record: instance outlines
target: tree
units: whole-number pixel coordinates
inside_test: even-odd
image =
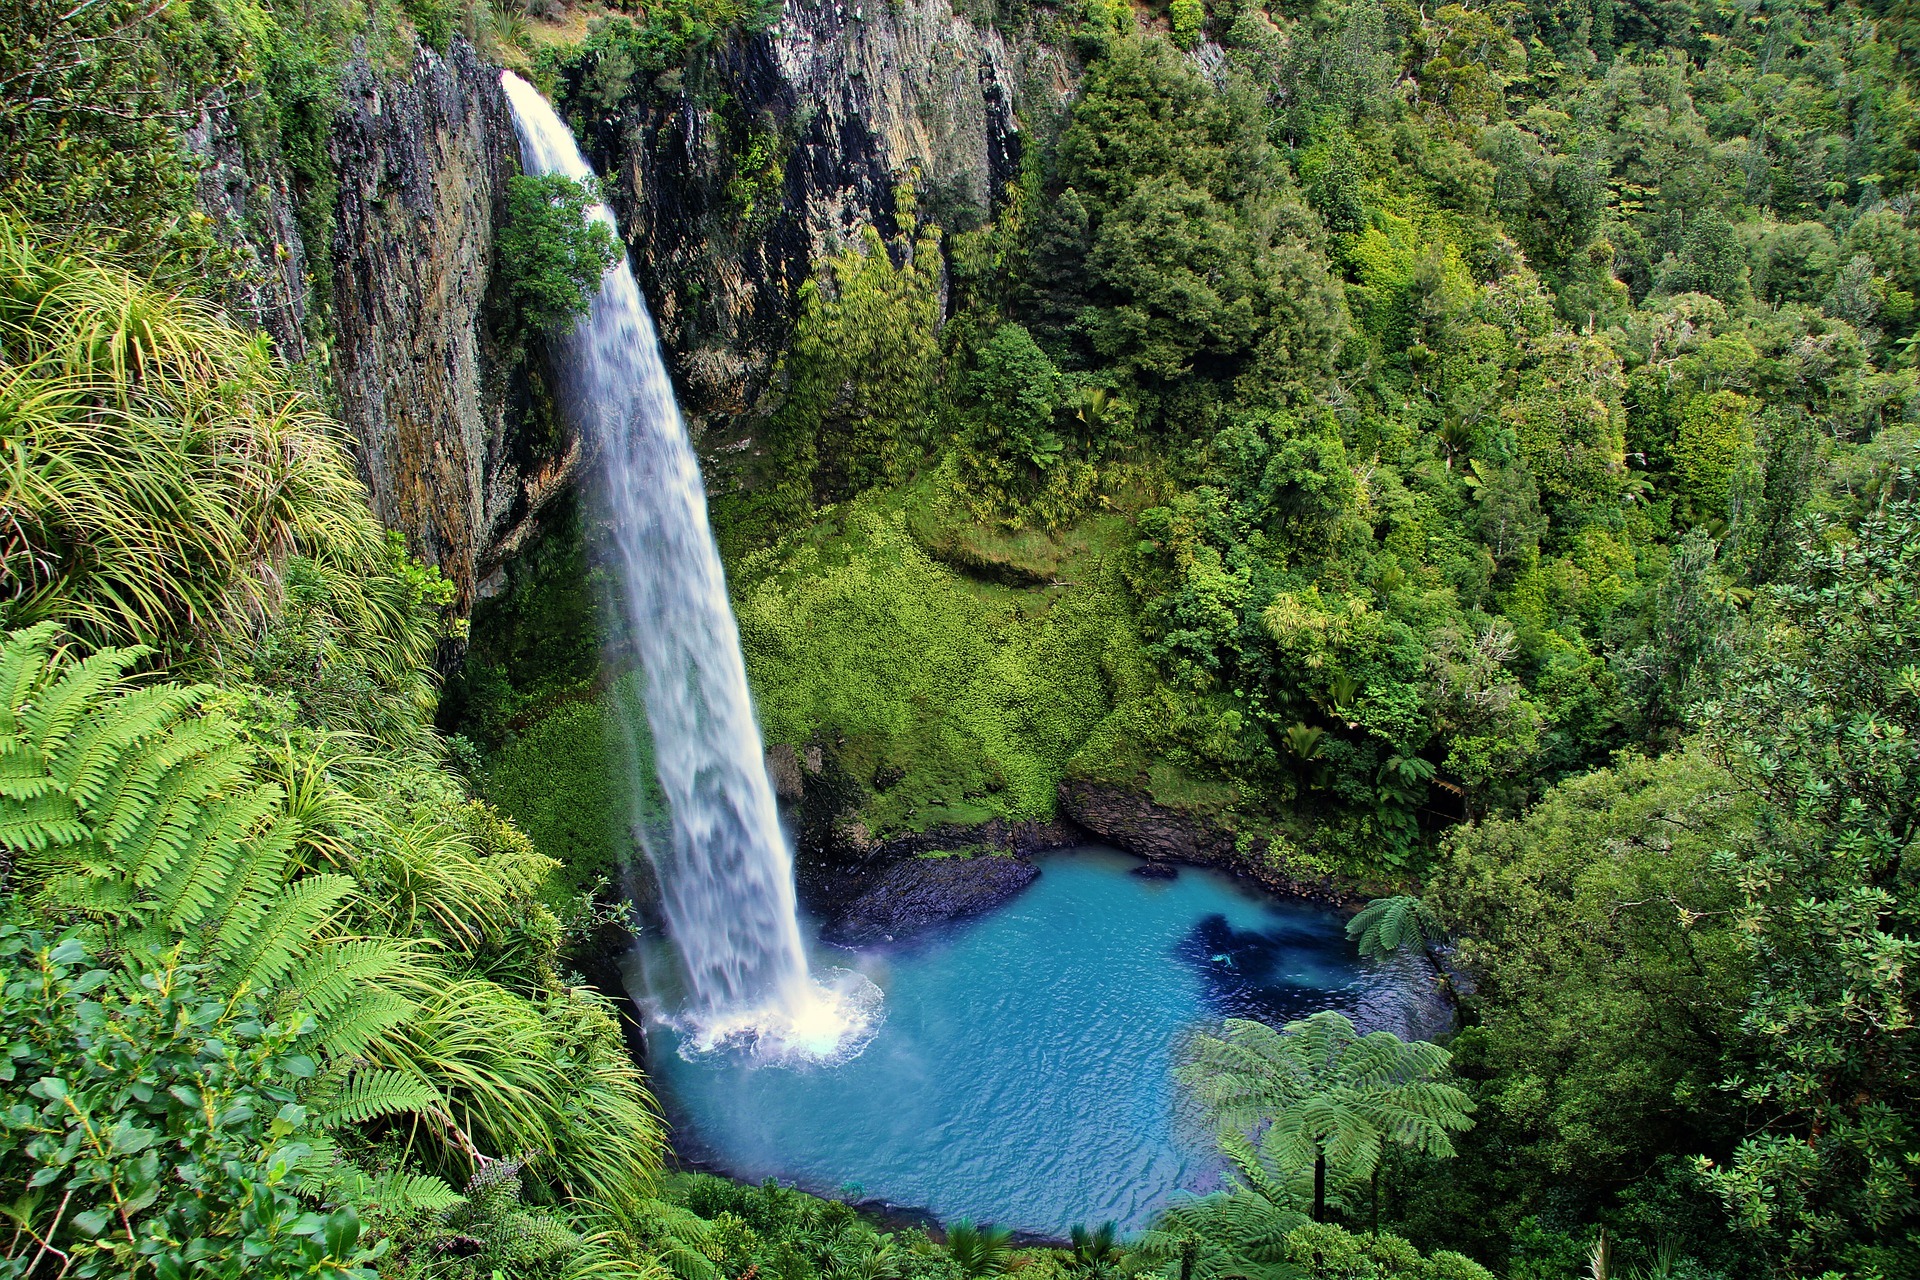
[[[1543,1210],[1543,1189],[1585,1186],[1596,1197],[1627,1182],[1660,1155],[1678,1160],[1729,1141],[1715,1092],[1725,1043],[1734,1035],[1746,969],[1733,928],[1734,887],[1714,869],[1715,852],[1747,830],[1756,809],[1750,794],[1698,752],[1677,752],[1658,759],[1624,754],[1610,767],[1561,782],[1521,817],[1482,820],[1449,835],[1423,900],[1457,940],[1452,962],[1472,979],[1460,998],[1465,1027],[1450,1044],[1457,1073],[1476,1082],[1478,1122],[1469,1142],[1508,1175],[1502,1210],[1516,1218]]]
[[[1913,473],[1900,473],[1884,505],[1852,528],[1812,525],[1793,575],[1757,601],[1753,644],[1700,715],[1706,749],[1762,802],[1758,821],[1718,859],[1717,868],[1735,890],[1734,919],[1751,975],[1739,1024],[1744,1053],[1728,1084],[1756,1114],[1757,1131],[1706,1175],[1778,1274],[1909,1268],[1920,1209],[1910,1171],[1920,1156],[1920,1056],[1910,975],[1920,958],[1920,886],[1913,873],[1915,831],[1920,831],[1920,510]]]
[[[976,367],[966,382],[975,401],[974,413],[980,424],[979,442],[1043,470],[1057,459],[1063,444],[1052,428],[1055,414],[1061,404],[1061,380],[1058,370],[1022,325],[1002,324],[979,353]]]
[[[1473,1103],[1458,1087],[1443,1081],[1451,1056],[1427,1042],[1404,1042],[1385,1030],[1361,1036],[1343,1014],[1326,1010],[1278,1031],[1261,1023],[1229,1018],[1222,1036],[1196,1036],[1192,1059],[1176,1075],[1193,1092],[1227,1141],[1252,1139],[1262,1160],[1276,1168],[1313,1170],[1313,1219],[1325,1220],[1329,1166],[1343,1179],[1364,1182],[1374,1179],[1387,1140],[1429,1155],[1448,1157],[1454,1153],[1448,1134],[1470,1129]]]
[[[588,212],[594,197],[584,185],[562,174],[515,174],[508,178],[506,218],[498,232],[498,270],[517,319],[516,332],[524,338],[540,334],[566,332],[587,308],[606,270],[621,252],[612,228]]]
[[[914,244],[896,246],[904,261],[896,266],[891,248],[869,227],[860,244],[827,260],[800,291],[801,316],[784,366],[790,380],[787,399],[772,421],[770,460],[778,469],[771,479],[797,505],[841,500],[896,476],[911,456],[937,373],[940,251],[937,232],[928,227]]]

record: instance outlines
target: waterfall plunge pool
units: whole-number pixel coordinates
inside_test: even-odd
[[[1101,848],[1042,855],[1040,877],[1021,895],[986,915],[950,924],[899,946],[857,952],[817,946],[813,965],[857,970],[884,991],[885,1021],[858,1057],[826,1065],[767,1067],[728,1054],[682,1056],[672,1027],[652,1026],[651,1075],[683,1155],[747,1181],[775,1177],[817,1193],[919,1208],[947,1221],[964,1217],[1056,1239],[1077,1223],[1115,1222],[1135,1232],[1182,1192],[1204,1193],[1220,1186],[1220,1163],[1207,1136],[1180,1107],[1171,1072],[1190,1033],[1232,1015],[1280,1024],[1324,1008],[1340,1009],[1364,1031],[1384,1028],[1404,1037],[1435,1034],[1448,1017],[1421,962],[1362,963],[1344,936],[1344,916],[1316,905],[1271,899],[1216,871],[1185,867],[1170,881],[1128,874],[1139,860]]]

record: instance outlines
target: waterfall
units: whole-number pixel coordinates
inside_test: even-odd
[[[809,973],[797,915],[792,864],[769,779],[720,558],[709,527],[703,482],[640,290],[623,252],[607,271],[586,315],[554,343],[562,407],[599,456],[601,500],[611,528],[620,607],[644,668],[646,714],[657,776],[671,824],[635,820],[635,828],[660,882],[665,915],[691,998],[680,1024],[696,1049],[744,1046],[768,1058],[842,1056],[855,1049],[875,1020],[877,994],[865,980],[838,970],[836,982],[822,983]],[[511,72],[501,73],[526,171],[589,181],[595,176],[566,125],[538,91]],[[588,215],[619,235],[613,213],[596,203]],[[637,816],[645,778],[631,778]]]

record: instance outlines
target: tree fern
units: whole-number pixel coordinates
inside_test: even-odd
[[[1338,1012],[1323,1011],[1278,1031],[1258,1022],[1228,1019],[1223,1036],[1196,1036],[1192,1059],[1177,1072],[1224,1133],[1254,1136],[1261,1163],[1284,1169],[1313,1169],[1315,1218],[1324,1216],[1326,1172],[1363,1182],[1373,1176],[1386,1140],[1443,1158],[1454,1154],[1449,1135],[1469,1128],[1472,1103],[1460,1089],[1440,1079],[1448,1069],[1449,1055],[1431,1043],[1403,1041],[1385,1030],[1362,1035]]]
[[[1426,953],[1445,940],[1445,930],[1437,916],[1417,897],[1401,895],[1373,900],[1349,921],[1346,932],[1349,939],[1356,942],[1360,956],[1369,959],[1388,955],[1403,948],[1416,948]]]

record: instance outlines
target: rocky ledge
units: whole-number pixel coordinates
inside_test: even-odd
[[[913,857],[892,864],[867,890],[849,902],[839,916],[822,931],[822,939],[832,944],[853,947],[903,941],[935,925],[988,911],[1013,898],[1040,875],[1037,866],[1021,857],[987,854],[981,856]]]
[[[1101,841],[1149,860],[1148,867],[1183,864],[1209,866],[1248,878],[1273,893],[1344,905],[1360,900],[1352,888],[1312,871],[1290,867],[1273,857],[1266,840],[1257,837],[1242,851],[1233,834],[1200,816],[1164,807],[1141,793],[1090,779],[1069,779],[1061,783],[1058,793],[1060,813]]]

